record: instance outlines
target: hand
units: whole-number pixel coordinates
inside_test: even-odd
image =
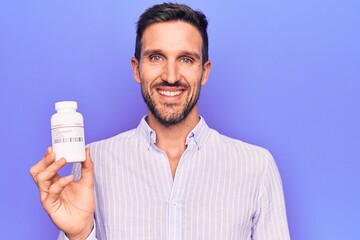
[[[91,233],[93,226],[93,218],[95,205],[94,192],[93,164],[90,157],[90,150],[86,148],[86,160],[82,163],[81,176],[80,180],[74,183],[74,176],[71,175],[64,177],[59,176],[58,171],[66,164],[66,160],[63,158],[57,161],[51,147],[49,147],[43,159],[33,166],[30,170],[31,175],[39,189],[41,202],[44,208],[56,226],[63,231],[64,231],[69,239],[84,239]]]

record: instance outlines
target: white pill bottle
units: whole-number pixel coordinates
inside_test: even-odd
[[[55,103],[55,108],[57,112],[51,118],[51,126],[52,144],[53,150],[56,155],[56,161],[63,157],[65,158],[68,163],[79,162],[85,161],[85,142],[84,131],[83,116],[77,111],[77,102],[73,101],[64,101]]]

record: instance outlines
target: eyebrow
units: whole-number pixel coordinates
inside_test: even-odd
[[[187,51],[183,51],[181,55],[187,55],[199,60],[200,60],[200,55],[198,53],[194,52]]]
[[[158,54],[163,55],[163,51],[159,49],[149,49],[151,50],[147,50],[141,55],[144,56],[148,56],[154,54]],[[199,54],[195,52],[187,51],[182,51],[179,55],[183,56],[184,55],[190,56],[196,59],[200,60],[201,58]]]
[[[154,54],[162,54],[162,51],[159,49],[153,49],[149,50],[143,51],[145,52],[141,55],[144,56],[148,56]]]

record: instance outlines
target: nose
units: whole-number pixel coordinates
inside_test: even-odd
[[[167,63],[165,64],[162,76],[162,79],[167,82],[171,84],[175,83],[180,80],[180,76],[178,67],[175,61],[167,61]]]

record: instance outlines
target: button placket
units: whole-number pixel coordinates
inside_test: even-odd
[[[191,156],[191,154],[196,148],[196,144],[189,144],[187,148],[181,157],[173,184],[171,195],[168,202],[169,209],[169,239],[174,240],[178,240],[182,239],[182,231],[183,225],[182,227],[183,215],[183,197],[184,191],[186,187],[186,177],[187,173],[183,171],[188,168],[186,167],[189,163],[188,156]]]

